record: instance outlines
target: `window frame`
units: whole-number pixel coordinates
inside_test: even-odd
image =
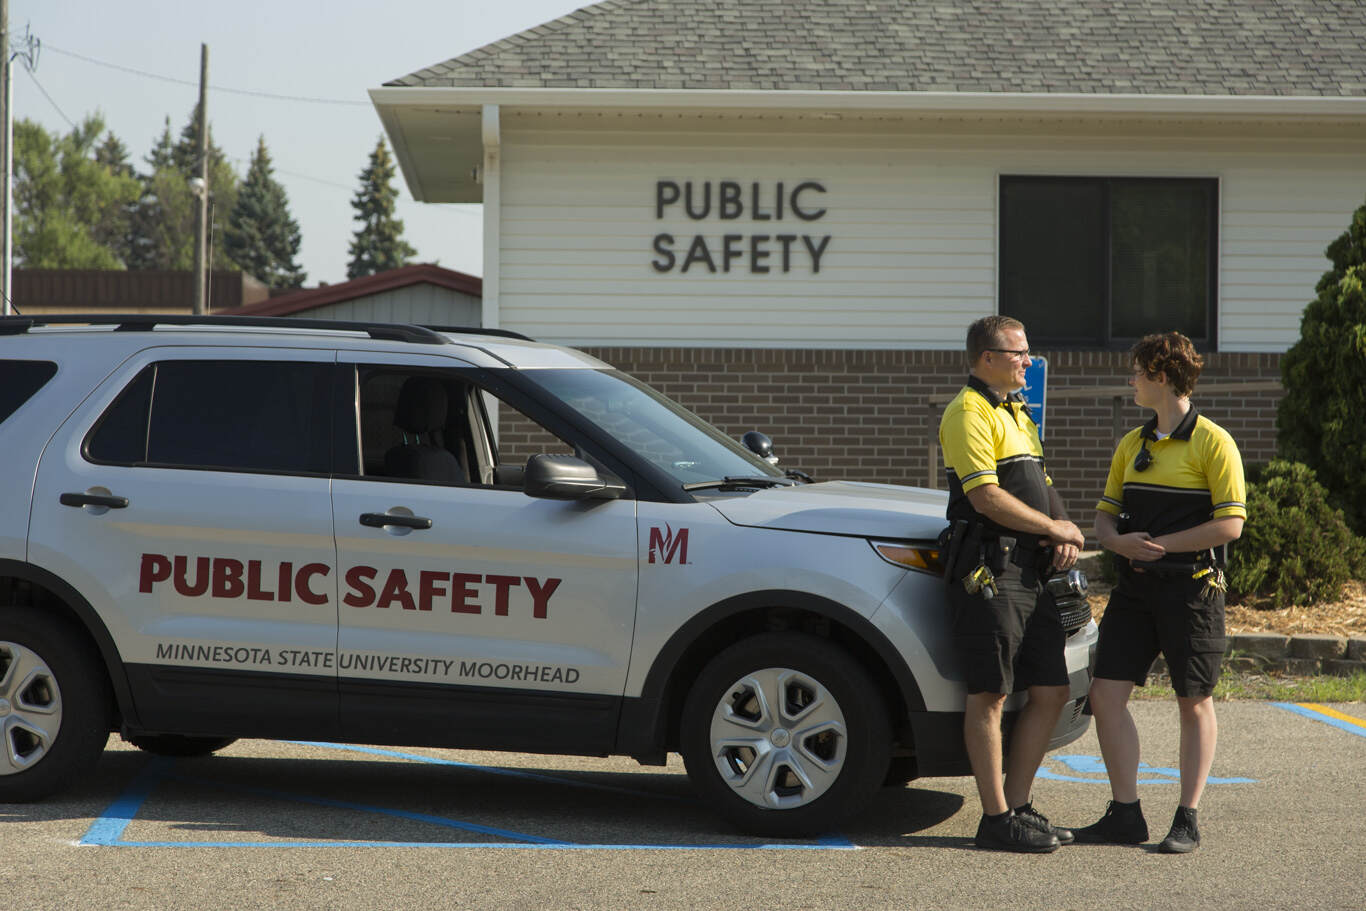
[[[1205,280],[1206,298],[1206,336],[1191,339],[1197,349],[1203,351],[1217,351],[1219,334],[1218,311],[1220,241],[1221,181],[1216,177],[1021,174],[1001,174],[998,178],[997,198],[998,214],[996,306],[999,314],[1016,317],[1007,307],[1005,292],[1008,257],[1007,236],[1008,207],[1006,190],[1008,184],[1042,183],[1099,185],[1102,195],[1102,217],[1104,289],[1103,338],[1086,339],[1048,334],[1046,325],[1028,326],[1031,344],[1036,349],[1126,351],[1139,340],[1139,336],[1115,336],[1114,331],[1114,253],[1111,227],[1113,188],[1118,184],[1155,184],[1202,186],[1208,191],[1208,257]],[[1161,331],[1164,327],[1154,326],[1152,331]]]

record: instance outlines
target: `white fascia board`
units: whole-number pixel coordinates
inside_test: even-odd
[[[675,108],[725,110],[743,109],[921,113],[1092,114],[1276,117],[1366,117],[1366,96],[1246,96],[1056,93],[766,91],[463,87],[383,87],[369,90],[373,105],[382,112],[389,107],[499,104],[503,106],[602,108]]]
[[[425,188],[419,183],[419,172],[412,159],[411,151],[408,145],[406,136],[400,125],[392,107],[382,107],[377,105],[377,110],[382,126],[390,141],[396,161],[408,187],[410,193],[415,200],[421,201],[426,199]]]

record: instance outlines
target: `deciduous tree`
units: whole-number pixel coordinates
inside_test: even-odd
[[[100,137],[106,133],[102,117],[92,114],[65,136],[53,136],[31,120],[19,120],[14,127],[14,245],[17,263],[28,268],[73,269],[118,269],[126,266],[120,241],[126,210],[138,197],[138,181],[130,174],[107,159],[120,144],[112,135],[97,149]]]

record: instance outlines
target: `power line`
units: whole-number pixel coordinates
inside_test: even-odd
[[[37,79],[36,74],[30,69],[26,67],[24,68],[40,92],[73,130],[76,129],[76,124],[69,118]]]
[[[285,95],[210,85],[210,91],[261,98],[270,100],[346,106],[372,107],[370,102],[350,100]],[[197,86],[197,82],[149,72],[93,58],[57,47],[50,44],[44,44],[44,49],[95,65],[147,78],[178,85]]]

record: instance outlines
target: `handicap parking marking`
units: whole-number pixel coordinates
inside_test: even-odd
[[[1272,703],[1277,707],[1313,720],[1324,723],[1360,737],[1366,738],[1366,721],[1336,710],[1326,705],[1310,703],[1281,703]]]
[[[1036,775],[1037,779],[1078,783],[1109,784],[1106,768],[1100,756],[1075,755],[1052,755],[1045,757],[1045,763],[1041,765]],[[1140,761],[1138,784],[1152,784],[1180,782],[1180,772],[1177,768],[1152,766]],[[1210,775],[1207,779],[1207,785],[1257,783],[1257,779],[1242,777],[1218,777]],[[1061,763],[1070,774],[1056,772],[1047,767],[1050,762]]]
[[[455,819],[354,802],[221,782],[209,778],[179,774],[174,759],[152,757],[114,802],[95,820],[77,844],[83,846],[161,848],[254,848],[344,847],[502,848],[570,850],[858,850],[858,846],[836,833],[804,842],[714,843],[579,843],[507,830]],[[500,842],[451,842],[324,840],[229,841],[147,841],[124,838],[127,829],[157,787],[166,781],[234,791],[272,799],[350,812],[374,814],[506,839]],[[586,782],[546,774],[483,766],[416,754],[339,744],[287,741],[295,744],[379,755],[409,761],[452,766],[493,774],[522,777],[569,787],[607,791],[637,797],[680,802],[680,797]]]

